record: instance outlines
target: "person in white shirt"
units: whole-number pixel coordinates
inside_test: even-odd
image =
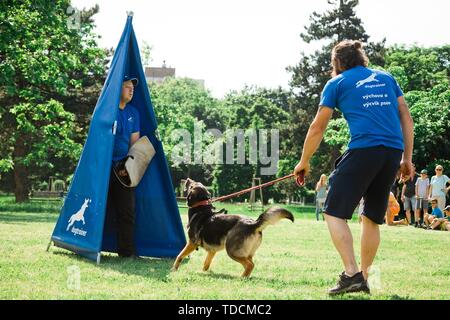
[[[450,181],[449,177],[443,174],[443,168],[441,165],[437,165],[435,169],[436,175],[431,178],[429,194],[429,198],[436,198],[438,201],[438,207],[443,211],[445,207],[446,203],[446,194],[450,189],[450,185],[448,188],[446,184]]]

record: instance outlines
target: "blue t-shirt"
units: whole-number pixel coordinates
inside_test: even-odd
[[[431,214],[437,218],[442,218],[444,217],[442,212],[440,208],[438,207],[437,207],[433,209]]]
[[[139,114],[138,110],[134,107],[132,105],[128,104],[123,110],[119,108],[117,119],[117,125],[115,138],[115,142],[113,152],[113,161],[117,161],[122,159],[127,156],[129,149],[131,134],[140,131],[140,121]]]
[[[400,117],[397,98],[403,95],[403,93],[393,76],[385,72],[368,68],[361,66],[357,66],[344,72],[336,77],[328,81],[323,90],[321,98],[320,105],[334,109],[337,108],[341,111],[349,126],[351,138],[348,148],[351,149],[372,147],[381,145],[397,149],[404,150],[403,138],[400,121]]]

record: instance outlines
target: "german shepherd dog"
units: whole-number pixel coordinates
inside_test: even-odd
[[[187,244],[177,257],[174,263],[172,270],[177,270],[184,258],[200,247],[204,248],[208,253],[203,268],[204,272],[208,270],[215,255],[219,251],[225,248],[230,258],[240,263],[245,268],[242,277],[249,277],[254,267],[253,256],[260,245],[262,240],[262,230],[270,224],[274,224],[284,217],[294,222],[294,218],[291,212],[278,207],[274,207],[270,208],[260,215],[257,220],[237,215],[229,215],[223,210],[215,212],[210,200],[210,194],[202,184],[188,179],[185,186],[187,191],[187,203],[189,208],[188,215],[188,223],[187,227],[189,240]]]

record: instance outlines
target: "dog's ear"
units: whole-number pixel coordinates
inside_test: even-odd
[[[189,187],[193,182],[194,184],[194,181],[192,179],[188,178],[187,178],[185,182],[184,191],[187,191]]]

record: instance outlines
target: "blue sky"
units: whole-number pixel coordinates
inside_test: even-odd
[[[245,84],[272,87],[282,86],[287,88],[290,77],[284,67],[298,63],[300,51],[311,52],[321,44],[304,44],[299,36],[308,22],[309,15],[314,11],[321,12],[329,7],[326,0],[130,0],[124,1],[90,0],[72,0],[72,4],[77,8],[90,7],[96,3],[100,5],[100,13],[94,17],[97,27],[95,32],[102,37],[99,44],[104,47],[116,47],[126,19],[126,11],[134,11],[133,24],[139,43],[146,41],[153,46],[151,66],[160,66],[165,59],[167,65],[176,68],[176,75],[205,80],[206,87],[217,97],[221,97],[228,91],[241,89]],[[450,20],[448,16],[450,9],[450,1],[444,0],[413,1],[401,0],[360,0],[357,12],[373,42],[386,37],[387,43],[416,44],[425,46],[450,44]]]

